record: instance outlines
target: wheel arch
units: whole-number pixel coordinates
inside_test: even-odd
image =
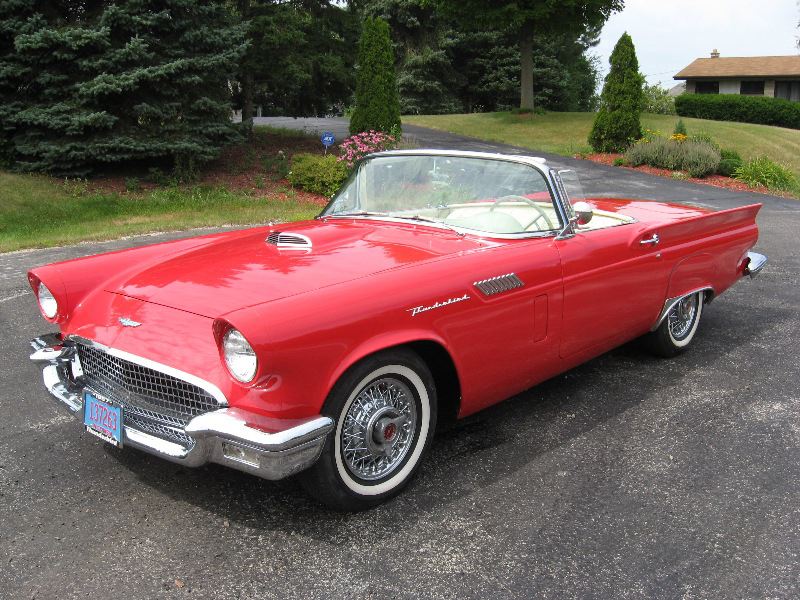
[[[430,370],[436,390],[437,404],[437,421],[451,422],[456,420],[460,410],[461,396],[461,385],[458,370],[451,354],[442,340],[433,339],[429,336],[416,335],[402,338],[379,338],[361,346],[349,355],[334,373],[327,385],[327,396],[347,371],[366,358],[387,350],[405,348],[417,354]]]

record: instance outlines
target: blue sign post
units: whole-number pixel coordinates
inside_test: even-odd
[[[329,132],[324,132],[321,138],[322,143],[325,147],[325,155],[327,155],[327,149],[335,143],[335,138],[333,134]]]

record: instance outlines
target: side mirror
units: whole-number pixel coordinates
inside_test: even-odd
[[[573,207],[577,217],[579,225],[586,225],[592,220],[593,216],[593,209],[591,205],[583,201],[579,201],[574,204]]]

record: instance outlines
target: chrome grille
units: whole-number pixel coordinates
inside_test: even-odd
[[[503,292],[522,287],[525,285],[514,273],[507,274],[473,283],[484,295],[491,296]]]
[[[125,425],[141,431],[191,447],[194,442],[183,430],[189,419],[200,414],[221,408],[218,402],[211,394],[199,387],[178,378],[109,354],[100,349],[82,344],[77,344],[77,351],[86,385],[122,405]]]
[[[279,248],[311,249],[312,245],[310,238],[301,234],[279,232],[273,231],[266,237],[266,242],[275,245]]]

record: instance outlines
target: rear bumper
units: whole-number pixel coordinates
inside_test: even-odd
[[[327,417],[319,416],[302,419],[274,419],[240,409],[227,407],[195,416],[186,423],[183,431],[193,442],[189,447],[161,438],[127,425],[123,425],[123,447],[129,446],[186,466],[195,467],[214,462],[272,480],[281,479],[309,467],[318,459],[327,436],[333,427],[333,420]],[[29,358],[41,367],[44,384],[51,396],[62,406],[66,407],[79,421],[83,422],[84,394],[85,388],[78,378],[73,377],[72,364],[76,359],[75,347],[53,333],[35,338],[31,343],[34,351]]]
[[[744,275],[748,275],[752,278],[755,278],[763,268],[767,261],[767,256],[751,251],[747,253],[747,259],[744,270]]]

